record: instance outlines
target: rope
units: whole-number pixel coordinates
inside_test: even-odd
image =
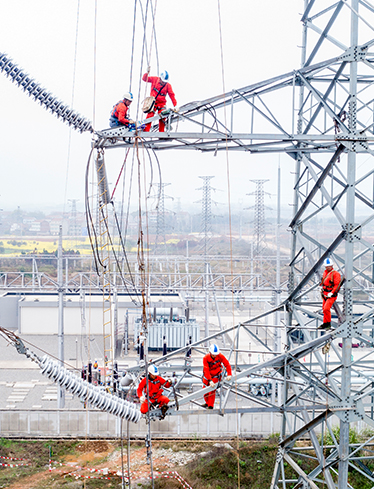
[[[232,279],[234,275],[233,268],[232,230],[231,203],[230,171],[228,145],[227,130],[225,131],[226,145],[226,166],[227,178],[229,217],[230,254],[230,268]],[[221,7],[220,0],[217,0],[218,11],[219,29],[220,44],[221,66],[222,81],[223,93],[226,93],[225,84],[224,59],[223,54],[222,24],[221,13]],[[237,429],[236,446],[237,460],[238,488],[240,489],[240,467],[239,444],[238,414],[238,396],[236,392],[236,423]],[[224,99],[224,114],[225,128],[227,128],[226,101]],[[233,323],[235,320],[234,307],[234,298],[232,293],[232,309]],[[235,372],[237,369],[237,353],[235,356]],[[235,379],[235,387],[237,391],[237,383]],[[233,344],[235,340],[234,333],[233,333]]]
[[[95,124],[96,109],[95,111],[96,103],[96,84],[97,74],[96,70],[97,54],[97,0],[95,0],[94,13],[94,43],[93,62],[94,66],[93,81],[94,81],[93,88],[93,128],[95,128],[96,122]]]
[[[117,188],[118,183],[122,174],[127,158],[127,157],[129,153],[130,149],[129,147],[125,156],[125,158],[122,165],[115,185],[111,196],[111,201],[113,201],[113,199],[115,192]]]
[[[150,0],[147,0],[145,16],[144,17],[143,9],[141,1],[140,2],[143,20],[143,30],[144,28],[143,38],[142,51],[140,67],[140,72],[138,89],[138,93],[140,96],[141,88],[141,84],[143,68],[144,58],[144,52],[146,48],[146,30],[148,11],[148,4]],[[138,99],[136,111],[136,119],[139,119],[139,117],[140,97],[138,97]]]
[[[133,26],[132,45],[131,54],[130,69],[130,73],[129,90],[131,93],[132,81],[133,68],[134,54],[135,34],[136,18],[136,8],[137,0],[134,0],[134,13]]]
[[[73,73],[72,88],[71,105],[72,110],[74,107],[75,84],[76,78],[77,51],[78,41],[79,22],[80,0],[78,0],[77,11],[76,31],[75,40],[75,49],[74,54]],[[71,138],[72,130],[71,125],[69,128],[68,147],[67,161],[65,183],[64,201],[63,208],[63,216],[65,213],[65,209],[67,198],[67,192],[69,169],[70,165],[71,145]]]

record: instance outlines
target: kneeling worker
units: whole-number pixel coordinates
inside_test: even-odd
[[[165,386],[167,388],[171,386],[173,382],[164,379],[158,375],[158,368],[154,365],[150,365],[148,369],[148,381],[149,399],[151,406],[160,407],[163,415],[164,415],[168,409],[169,398],[163,395],[162,396],[163,390],[161,386]],[[148,412],[149,406],[146,398],[147,388],[147,380],[145,376],[141,381],[137,389],[137,395],[140,399],[142,403],[140,409],[141,413],[144,414]]]
[[[322,277],[321,284],[322,307],[323,315],[323,324],[317,329],[331,329],[331,308],[333,304],[336,300],[341,283],[341,278],[340,273],[333,269],[333,261],[329,258],[324,259],[325,270]]]
[[[135,125],[134,121],[128,118],[129,117],[127,113],[131,104],[133,100],[133,96],[131,92],[124,93],[123,99],[113,106],[109,122],[111,128],[120,126],[124,126],[129,127],[129,125]]]
[[[203,374],[202,381],[205,386],[216,387],[219,381],[221,381],[222,377],[223,365],[226,369],[227,375],[226,380],[231,381],[232,371],[231,367],[225,356],[221,354],[219,348],[216,344],[212,344],[209,349],[209,353],[203,357]],[[216,395],[216,389],[204,395],[205,404],[203,406],[204,408],[213,409]]]

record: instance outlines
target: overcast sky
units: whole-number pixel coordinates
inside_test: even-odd
[[[95,0],[68,0],[58,2],[53,0],[0,0],[0,52],[9,55],[17,64],[57,97],[94,122],[95,129],[107,128],[110,109],[129,88],[134,14],[134,0],[97,0],[95,50]],[[84,195],[84,176],[91,143],[91,135],[77,133],[48,112],[0,73],[0,160],[2,171],[0,182],[0,207],[6,211],[16,208],[45,210],[69,208],[68,199],[79,199],[78,209],[83,211]],[[301,13],[304,3],[300,0],[220,0],[221,10],[225,91],[241,87],[300,67]],[[160,71],[167,69],[179,106],[194,100],[202,100],[223,92],[223,87],[217,0],[158,0],[156,14],[157,47]],[[212,195],[216,201],[228,204],[226,156],[177,151],[159,153],[163,182],[172,184],[165,190],[169,196],[180,197],[182,207],[201,198],[202,181],[198,176],[213,175],[212,186],[222,191]],[[255,156],[239,153],[229,155],[232,205],[246,207],[254,204],[254,197],[245,196],[256,188],[250,179],[271,179],[264,188],[275,196],[267,204],[275,206],[277,167],[279,161],[282,169],[282,201],[285,206],[292,202],[293,166],[291,159],[284,155]],[[135,32],[135,46],[131,88],[135,97],[130,114],[135,118],[136,107],[144,91],[144,84],[138,81],[147,63],[141,67],[142,30],[137,22]],[[110,158],[109,179],[115,182],[123,157],[122,153]],[[157,74],[157,60],[153,41],[151,56],[151,74]],[[74,60],[76,55],[76,69],[74,78]]]

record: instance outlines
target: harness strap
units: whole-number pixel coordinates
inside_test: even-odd
[[[155,86],[154,89],[157,93],[157,95],[155,97],[155,101],[156,101],[158,96],[161,95],[166,96],[166,94],[161,94],[161,91],[167,86],[167,82],[165,85],[160,88],[160,90],[158,90]]]

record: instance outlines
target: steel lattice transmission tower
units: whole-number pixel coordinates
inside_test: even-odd
[[[203,179],[203,187],[197,189],[203,191],[203,198],[197,202],[202,202],[201,225],[201,233],[203,236],[203,247],[205,259],[207,259],[208,252],[210,248],[210,243],[212,236],[212,203],[211,192],[216,189],[211,187],[211,180],[215,176],[199,176],[199,178]]]
[[[355,471],[374,484],[374,477],[369,467],[362,467],[368,459],[365,443],[349,444],[349,431],[352,423],[361,422],[374,429],[373,323],[374,319],[373,258],[372,229],[374,218],[373,175],[374,159],[373,111],[374,89],[374,7],[369,0],[305,0],[302,21],[301,68],[197,102],[192,102],[181,107],[179,114],[170,114],[168,124],[178,121],[178,132],[165,133],[155,142],[154,135],[145,135],[143,145],[154,150],[190,149],[213,153],[231,151],[268,155],[282,153],[293,159],[295,166],[293,216],[289,225],[292,238],[288,289],[283,291],[281,303],[262,315],[269,317],[281,310],[285,311],[285,329],[288,334],[286,353],[249,369],[251,374],[265,370],[282,385],[278,393],[280,405],[268,400],[265,408],[282,416],[278,453],[270,486],[274,489],[290,487],[317,489],[322,484],[329,489],[348,489],[348,469]],[[322,336],[316,328],[323,320],[319,287],[325,257],[331,257],[340,273],[345,277],[344,294],[339,296],[334,306],[333,331]],[[115,128],[95,134],[97,148],[129,147],[133,141],[123,141],[124,133]],[[306,436],[309,440],[304,450],[313,450],[314,468],[301,467],[294,456],[298,452],[302,458],[301,443]],[[306,343],[296,347],[290,333],[301,327]],[[324,447],[324,437],[318,435],[330,433],[332,444],[327,453]],[[238,329],[256,325],[257,317],[238,325]],[[328,231],[323,234],[318,228],[321,221],[328,222]],[[339,440],[334,434],[332,426],[338,422],[340,430]],[[352,350],[352,340],[362,343],[364,348]],[[240,130],[244,121],[250,132]]]
[[[264,191],[264,184],[270,180],[266,179],[264,180],[258,179],[260,180],[249,180],[256,184],[256,190],[248,194],[249,196],[254,195],[255,197],[255,205],[248,208],[249,209],[254,209],[254,238],[253,236],[254,244],[254,255],[260,255],[266,246],[265,241],[266,236],[265,225],[265,211],[266,207],[264,201],[265,193],[271,195]]]
[[[162,240],[165,253],[166,251],[166,240],[165,217],[165,198],[172,199],[174,198],[165,195],[164,188],[171,183],[158,183],[154,185],[156,185],[157,189],[157,194],[158,202],[156,208],[157,213],[156,216],[156,229],[155,244],[154,253],[156,254],[158,250],[161,239]]]
[[[78,236],[80,233],[78,229],[77,222],[77,205],[76,205],[79,200],[80,199],[67,199],[69,200],[67,201],[71,203],[71,213],[69,231],[69,235],[74,236]]]

